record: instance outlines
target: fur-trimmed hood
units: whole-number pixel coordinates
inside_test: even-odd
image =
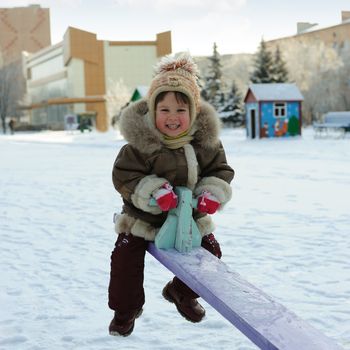
[[[156,129],[152,123],[148,113],[148,107],[147,100],[143,99],[129,105],[123,112],[120,119],[119,124],[120,131],[128,143],[143,153],[152,153],[163,148],[162,139],[162,134]],[[212,106],[206,102],[202,100],[200,106],[200,112],[197,116],[191,132],[194,138],[194,142],[198,143],[201,148],[208,149],[216,148],[220,144],[219,135],[221,125],[218,115]]]

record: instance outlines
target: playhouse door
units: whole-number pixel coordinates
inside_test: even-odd
[[[255,109],[251,109],[250,112],[250,134],[251,138],[256,138],[256,111]]]

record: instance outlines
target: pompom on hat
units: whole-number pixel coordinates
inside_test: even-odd
[[[200,92],[198,84],[198,69],[190,55],[186,53],[187,54],[182,54],[176,57],[169,55],[163,57],[157,65],[155,69],[155,76],[152,81],[148,93],[148,104],[150,117],[154,123],[155,119],[155,101],[157,96],[162,92],[168,91],[181,92],[185,94],[189,98],[190,104],[190,109],[191,127],[193,124],[196,117],[200,110]]]

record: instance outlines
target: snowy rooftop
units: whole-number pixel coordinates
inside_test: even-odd
[[[250,89],[257,100],[269,100],[267,101],[274,100],[291,100],[295,101],[303,100],[303,97],[297,86],[295,84],[283,83],[267,83],[263,84],[253,84],[249,85],[249,89]]]

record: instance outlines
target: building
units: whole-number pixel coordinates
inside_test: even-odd
[[[0,8],[0,67],[19,60],[21,59],[22,51],[34,53],[46,47],[51,45],[50,30],[50,13],[48,8],[41,8],[40,5],[31,5],[27,7]]]
[[[30,112],[31,124],[53,129],[64,129],[65,115],[79,114],[90,115],[92,123],[99,131],[106,131],[109,126],[105,96],[111,83],[121,80],[132,92],[137,86],[150,84],[153,74],[153,68],[159,57],[171,53],[171,32],[169,31],[157,34],[155,41],[110,41],[98,40],[95,34],[77,28],[69,27],[66,32],[62,42],[44,49],[34,54],[24,55],[24,68],[27,81],[27,91],[31,102],[27,107]]]
[[[320,41],[324,43],[328,46],[332,47],[340,53],[345,50],[350,50],[350,11],[341,11],[341,23],[328,27],[322,28],[316,23],[301,22],[297,23],[297,33],[292,36],[266,41],[267,47],[271,49],[276,49],[277,46],[281,46],[288,43],[293,41],[310,42],[315,42]]]
[[[301,135],[302,117],[301,103],[303,98],[296,84],[278,83],[251,84],[244,99],[246,114],[246,124],[247,136],[252,139],[257,138],[263,138]]]

